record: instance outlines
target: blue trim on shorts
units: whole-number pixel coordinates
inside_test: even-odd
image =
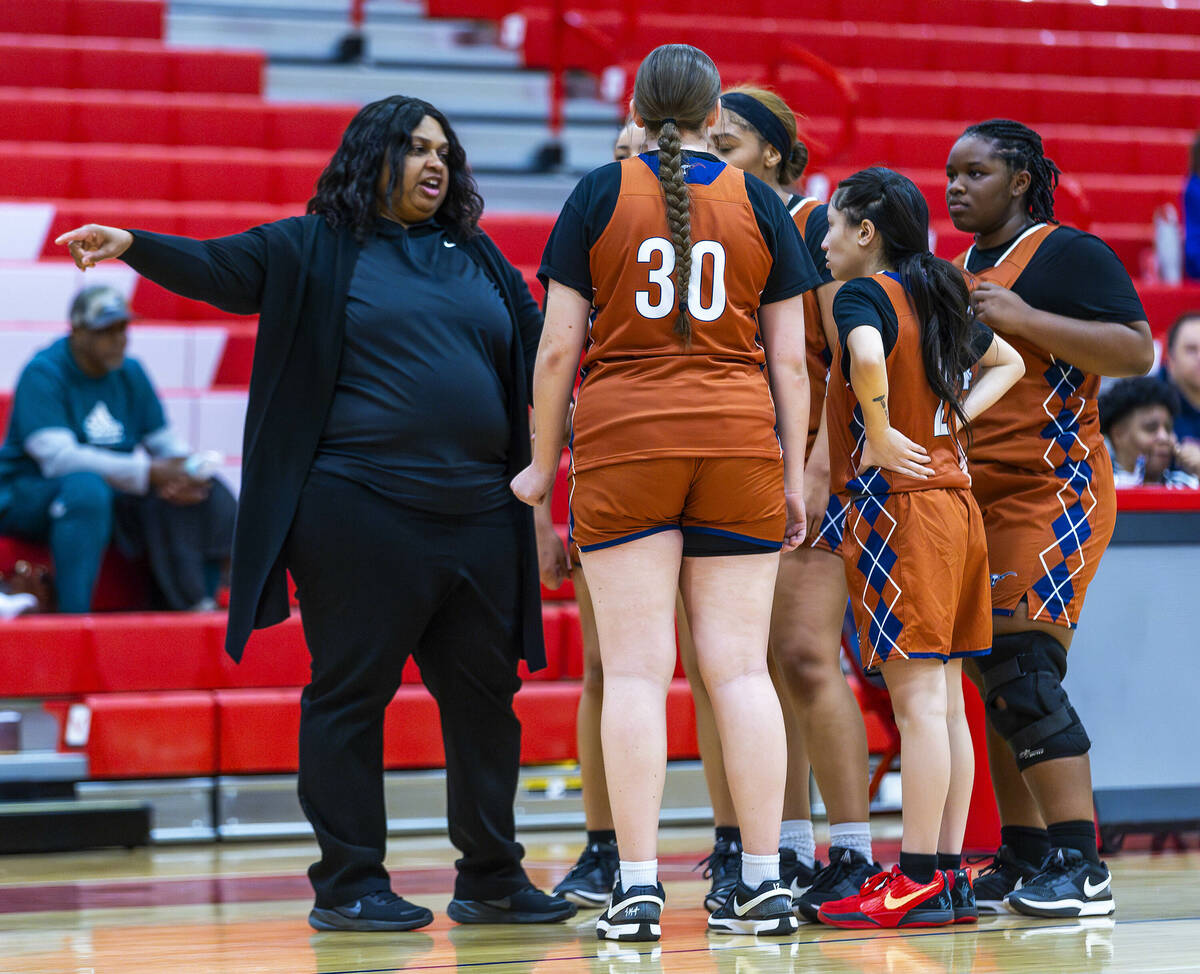
[[[611,547],[626,543],[659,533],[672,530],[680,530],[679,525],[672,523],[651,528],[612,540],[588,545],[578,545],[580,552],[588,552]]]
[[[680,529],[685,533],[697,533],[728,538],[754,544],[772,550],[781,550],[782,542],[774,542],[720,529],[691,526],[685,526]]]
[[[1015,610],[1006,610],[993,607],[992,612],[993,616],[999,616],[1010,617],[1015,614]]]

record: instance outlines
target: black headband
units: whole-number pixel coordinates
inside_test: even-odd
[[[760,102],[751,96],[739,91],[721,95],[720,100],[722,106],[736,113],[752,125],[763,138],[778,150],[783,161],[790,157],[793,142],[780,119]]]

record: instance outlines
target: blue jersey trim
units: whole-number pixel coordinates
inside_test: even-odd
[[[726,167],[724,162],[689,153],[685,156],[684,171],[684,179],[686,183],[701,185],[711,185]],[[640,154],[638,158],[642,160],[658,178],[659,168],[659,156],[657,151]]]

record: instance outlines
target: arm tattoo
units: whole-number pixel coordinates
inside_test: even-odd
[[[890,417],[887,402],[887,398],[886,394],[872,398],[872,402],[879,403],[883,411],[885,418],[890,420]]]

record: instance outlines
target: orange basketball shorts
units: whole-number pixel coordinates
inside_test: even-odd
[[[895,657],[948,659],[987,654],[992,643],[987,552],[982,517],[970,492],[965,489],[929,489],[845,498],[844,540],[840,546],[864,669],[873,669]]]
[[[982,512],[990,563],[992,612],[997,615],[1012,615],[1020,603],[1026,600],[1029,619],[1072,628],[1076,627],[1086,593],[1115,528],[1116,501],[1111,462],[1102,448],[1093,452],[1090,461],[1069,462],[1055,472],[1042,473],[998,464],[972,464],[972,491]]]
[[[782,459],[734,457],[709,457],[701,458],[656,458],[612,464],[572,472],[570,507],[572,537],[583,553],[613,546],[666,530],[680,530],[684,537],[684,555],[692,556],[761,553],[780,550],[786,523]]]

